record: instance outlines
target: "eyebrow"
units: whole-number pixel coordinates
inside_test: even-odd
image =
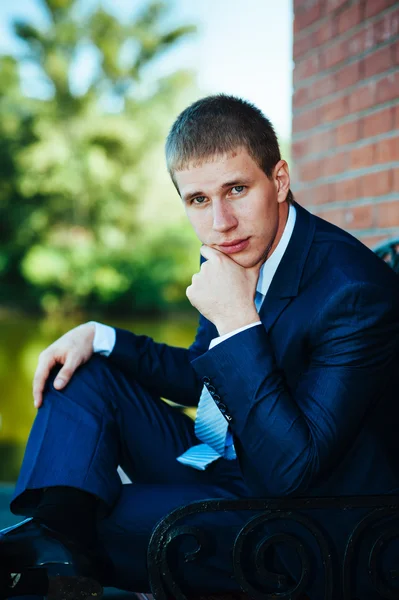
[[[251,182],[251,180],[246,178],[236,178],[232,180],[227,182],[226,182],[221,185],[220,189],[224,189],[232,187],[239,185],[249,185]],[[203,191],[199,190],[188,194],[183,197],[183,202],[187,202],[196,197],[206,195]]]
[[[237,178],[233,180],[225,183],[221,186],[224,190],[224,188],[233,187],[239,185],[248,185],[250,182],[250,180],[245,178]]]

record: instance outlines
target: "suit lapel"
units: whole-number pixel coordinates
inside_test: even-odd
[[[313,239],[315,227],[315,221],[313,217],[306,209],[295,203],[296,213],[296,220],[290,241],[273,278],[272,282],[264,300],[259,314],[261,320],[268,332],[270,330],[281,313],[290,302],[298,293],[305,263]]]

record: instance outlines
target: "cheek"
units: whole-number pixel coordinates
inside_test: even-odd
[[[207,222],[207,218],[204,210],[204,214],[195,213],[188,211],[186,211],[187,216],[191,225],[200,241],[204,242],[210,229]]]

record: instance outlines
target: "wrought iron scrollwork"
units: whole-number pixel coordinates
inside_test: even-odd
[[[156,600],[188,600],[181,588],[171,565],[176,557],[178,544],[188,536],[195,539],[197,548],[184,554],[184,561],[200,561],[212,551],[209,535],[207,529],[178,524],[182,519],[203,513],[235,511],[249,511],[249,517],[236,536],[232,553],[232,567],[237,585],[253,600],[300,599],[306,591],[312,569],[311,556],[300,537],[283,531],[258,535],[249,554],[246,550],[253,534],[263,526],[278,522],[289,521],[304,528],[316,543],[324,569],[325,594],[323,600],[332,600],[338,597],[344,600],[355,600],[356,576],[360,551],[367,554],[367,559],[362,568],[376,592],[376,599],[399,600],[399,587],[394,585],[399,575],[399,555],[395,571],[390,573],[390,578],[382,577],[379,565],[384,548],[395,538],[399,542],[399,521],[392,523],[392,517],[399,517],[399,496],[366,496],[310,498],[251,499],[231,500],[218,499],[195,502],[173,511],[158,523],[152,534],[148,550],[148,568],[151,590]],[[323,530],[303,511],[318,509],[344,511],[359,509],[368,509],[368,513],[361,518],[348,537],[344,556],[339,557],[339,553]],[[285,575],[271,572],[267,569],[265,557],[271,546],[276,544],[287,544],[295,549],[301,564],[301,575],[294,584],[290,583]],[[249,557],[253,568],[251,578],[246,572]],[[254,572],[256,576],[256,586],[253,580]],[[337,557],[336,561],[331,560],[333,556]]]
[[[386,262],[387,262],[395,272],[399,274],[399,239],[395,239],[382,244],[373,250],[375,253]]]
[[[254,560],[256,571],[260,579],[266,584],[277,584],[277,591],[266,592],[265,589],[257,589],[246,578],[242,565],[242,552],[245,539],[258,527],[276,519],[288,519],[300,524],[317,539],[325,570],[325,600],[332,600],[332,593],[333,577],[331,558],[331,549],[325,535],[312,519],[301,514],[296,514],[291,511],[268,511],[249,520],[244,526],[236,537],[233,553],[233,562],[236,579],[242,590],[248,593],[250,597],[259,600],[274,600],[277,596],[282,599],[297,600],[305,593],[311,567],[310,557],[300,537],[285,533],[266,535],[257,545]],[[281,543],[291,545],[296,551],[301,561],[301,575],[299,581],[290,587],[284,575],[272,574],[265,568],[264,555],[271,545]],[[278,591],[282,587],[286,587],[285,591]]]

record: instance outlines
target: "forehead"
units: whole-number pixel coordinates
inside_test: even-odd
[[[221,154],[190,163],[183,169],[174,172],[174,177],[181,195],[185,195],[208,188],[209,189],[218,188],[227,182],[239,180],[241,178],[252,178],[264,173],[246,150],[240,148],[227,154]]]

